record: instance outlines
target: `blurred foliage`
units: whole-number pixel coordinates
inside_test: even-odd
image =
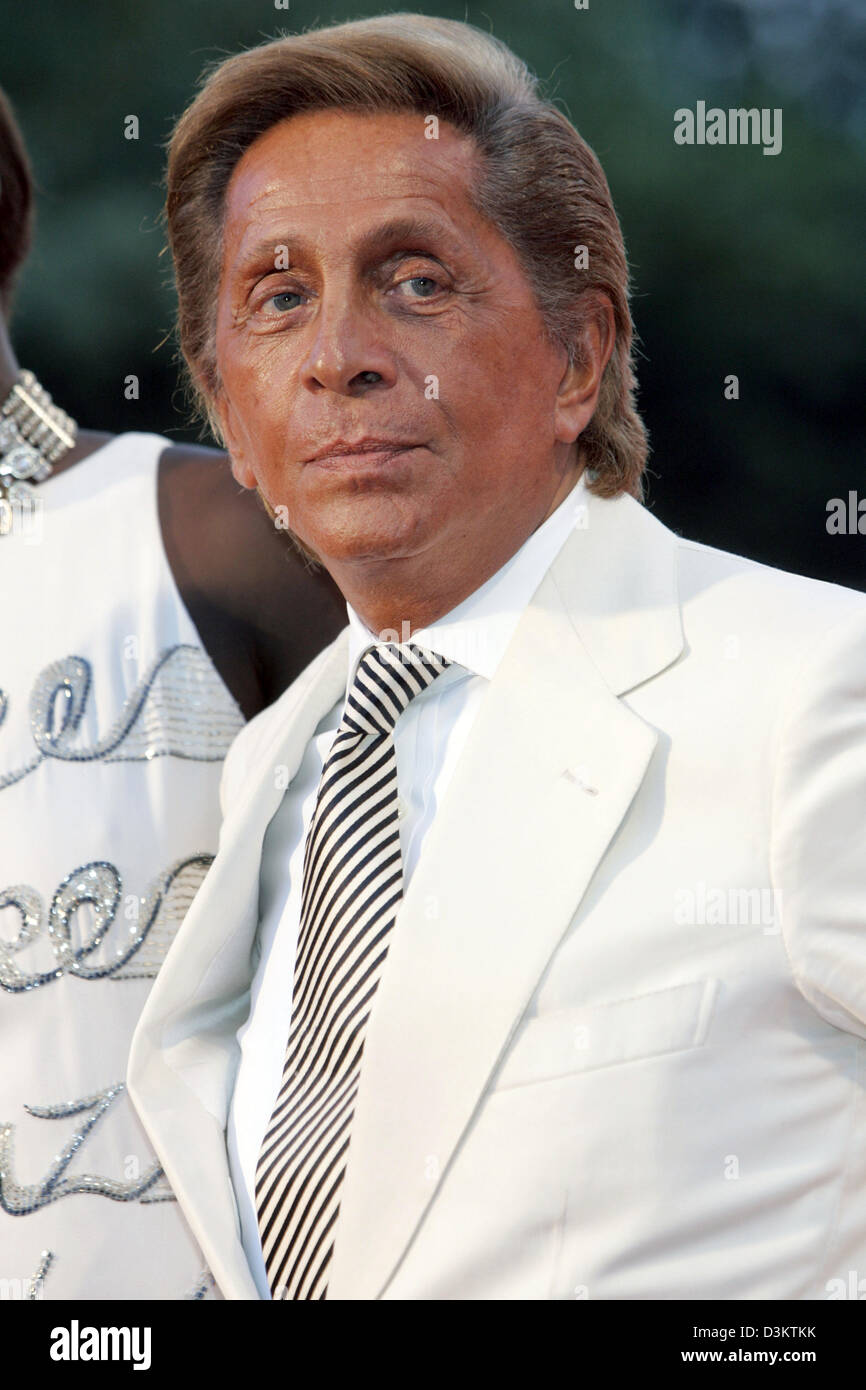
[[[826,534],[826,501],[855,489],[866,498],[862,443],[862,364],[866,356],[862,276],[866,194],[866,8],[850,0],[591,0],[585,11],[564,0],[496,0],[495,5],[445,4],[424,9],[491,29],[529,63],[602,158],[622,221],[634,277],[633,311],[641,341],[641,406],[653,439],[649,503],[669,526],[701,540],[787,568],[866,589],[866,537]],[[206,63],[279,33],[380,12],[371,7],[293,2],[289,12],[263,0],[142,0],[130,5],[91,0],[85,7],[46,3],[20,10],[3,27],[0,78],[21,119],[40,187],[37,243],[22,282],[13,327],[18,355],[79,420],[92,428],[152,430],[193,439],[174,362],[172,285],[160,222],[163,145]],[[673,142],[673,112],[701,101],[723,107],[783,108],[783,152],[766,157],[759,146],[681,147]],[[124,400],[122,379],[133,371],[142,381],[139,402]],[[739,376],[740,400],[725,401],[722,383],[730,372]],[[124,139],[124,118],[133,113],[140,119],[140,140]]]

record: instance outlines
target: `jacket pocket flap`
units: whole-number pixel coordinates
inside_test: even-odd
[[[717,980],[705,979],[584,1008],[562,1010],[529,1019],[517,1032],[493,1085],[498,1090],[699,1046],[705,1041],[718,988]]]

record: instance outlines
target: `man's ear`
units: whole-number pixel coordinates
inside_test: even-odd
[[[228,452],[233,476],[238,484],[250,490],[257,488],[257,479],[248,462],[248,455],[243,443],[243,437],[235,422],[233,408],[221,391],[209,399],[209,411],[218,423],[220,434]]]
[[[609,297],[601,291],[590,291],[581,299],[579,312],[582,321],[573,361],[567,365],[557,390],[555,410],[555,437],[560,442],[573,443],[587,427],[595,411],[602,380],[615,343],[615,322],[613,308]]]

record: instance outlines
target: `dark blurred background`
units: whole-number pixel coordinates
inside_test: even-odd
[[[529,62],[602,159],[622,222],[634,277],[633,313],[641,340],[640,402],[652,439],[648,503],[667,524],[690,537],[783,567],[866,589],[866,534],[827,534],[827,503],[852,491],[866,499],[862,430],[862,364],[866,356],[863,291],[866,138],[866,7],[858,0],[599,0],[578,11],[571,0],[488,0],[484,5],[443,3],[422,9],[490,29]],[[372,5],[276,6],[272,0],[92,0],[79,7],[57,2],[16,9],[3,26],[0,78],[23,126],[39,185],[37,242],[20,287],[12,331],[19,356],[84,427],[151,431],[196,440],[178,380],[172,329],[173,295],[160,222],[163,145],[206,63],[276,34],[383,12]],[[678,146],[673,139],[675,109],[709,106],[783,108],[783,149],[767,157],[759,146]],[[124,400],[124,376],[140,377],[141,400]],[[139,140],[123,138],[128,115],[140,118]],[[725,400],[724,379],[739,378],[739,400]]]

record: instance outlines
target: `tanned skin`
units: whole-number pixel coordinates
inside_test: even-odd
[[[610,298],[600,292],[584,294],[582,350],[572,363],[565,347],[550,340],[531,285],[514,249],[473,204],[480,155],[472,139],[442,123],[437,141],[427,142],[420,114],[325,111],[299,114],[260,135],[239,161],[228,184],[215,340],[219,387],[212,400],[239,484],[259,490],[273,508],[284,506],[293,532],[322,562],[371,633],[416,631],[452,610],[502,567],[573,489],[584,467],[577,440],[592,418],[615,334]],[[286,243],[290,265],[276,267],[273,247]]]

